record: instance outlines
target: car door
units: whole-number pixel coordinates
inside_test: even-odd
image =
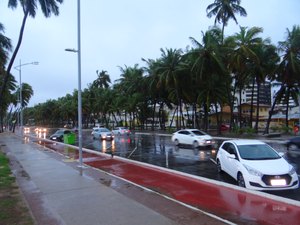
[[[93,134],[95,139],[98,139],[99,137],[99,133],[100,135],[99,131],[100,132],[98,128],[96,129],[95,129]]]
[[[237,172],[238,168],[239,161],[237,153],[237,150],[235,146],[231,143],[230,142],[227,151],[227,173],[231,176],[236,179]]]
[[[190,138],[191,140],[190,132],[185,130],[181,131],[179,133],[180,136],[179,139],[182,144],[191,144]]]
[[[222,169],[231,176],[235,178],[236,178],[235,173],[236,175],[236,169],[237,167],[236,162],[237,164],[237,159],[238,158],[233,158],[233,155],[235,155],[235,157],[237,157],[236,150],[235,146],[231,143],[225,143],[222,147],[222,149],[220,153],[220,160],[222,165]]]

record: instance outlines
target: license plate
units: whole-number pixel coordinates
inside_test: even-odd
[[[286,185],[286,180],[284,179],[272,179],[271,181],[271,185],[274,186],[282,186]]]

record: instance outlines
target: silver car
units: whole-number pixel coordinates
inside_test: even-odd
[[[93,139],[110,140],[114,139],[114,135],[113,134],[109,129],[105,128],[93,128],[92,134],[93,138]]]
[[[128,128],[124,127],[116,127],[112,130],[113,134],[118,135],[123,135],[125,134],[130,135],[131,133],[131,132]]]
[[[173,133],[171,140],[175,143],[175,145],[185,144],[186,145],[191,145],[196,148],[200,146],[208,146],[213,147],[213,146],[215,143],[211,136],[202,131],[201,131],[197,129],[183,129]]]

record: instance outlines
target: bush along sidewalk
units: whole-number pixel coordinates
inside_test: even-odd
[[[9,160],[0,148],[0,225],[9,225],[13,224],[24,225],[33,225],[34,223],[33,219],[27,206],[24,201],[17,184],[15,178],[11,172],[9,165]]]

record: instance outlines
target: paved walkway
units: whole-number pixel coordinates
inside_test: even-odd
[[[112,158],[105,154],[85,150],[83,156],[83,163],[90,166],[83,171],[84,175],[80,176],[78,171],[77,164],[78,155],[76,150],[59,144],[53,145],[53,143],[41,142],[44,147],[32,144],[22,144],[20,139],[11,134],[0,134],[0,143],[6,145],[5,150],[9,152],[10,158],[15,158],[19,165],[23,180],[28,177],[26,185],[20,185],[24,191],[29,185],[29,202],[36,198],[42,207],[42,214],[50,215],[48,220],[54,221],[52,224],[202,224],[299,224],[300,218],[300,202],[290,200],[259,192],[255,192],[219,182],[193,176],[170,170],[132,161],[117,157]],[[46,147],[51,146],[56,152],[48,151]],[[49,224],[42,220],[37,219],[39,224]],[[65,154],[70,158],[65,158]]]
[[[75,225],[148,225],[153,224],[157,225],[198,224],[206,224],[210,225],[217,224],[224,224],[224,222],[212,217],[169,200],[159,195],[113,177],[108,174],[92,168],[85,168],[83,177],[78,170],[76,161],[68,160],[63,156],[33,143],[22,143],[21,139],[13,134],[3,132],[0,136],[0,149],[6,152],[11,161],[11,165],[20,187],[37,223],[43,225],[54,225],[58,224]]]

